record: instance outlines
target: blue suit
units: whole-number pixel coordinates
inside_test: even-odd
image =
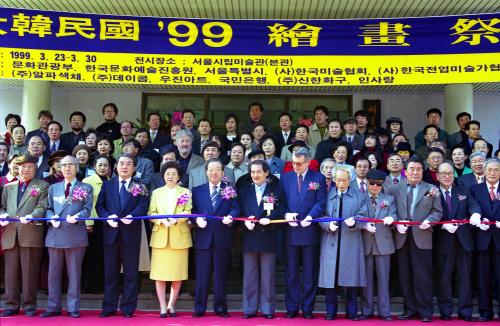
[[[468,188],[474,185],[478,185],[476,177],[474,173],[470,173],[470,174],[463,175],[457,179],[457,184]]]
[[[318,246],[320,238],[320,229],[316,223],[312,223],[309,227],[304,227],[300,226],[294,227],[288,225],[286,228],[286,252],[287,256],[286,279],[286,289],[285,298],[287,311],[293,313],[298,313],[300,306],[300,284],[303,283],[302,311],[306,313],[311,313],[314,308],[314,301],[317,289],[318,277]],[[326,184],[325,177],[321,174],[312,170],[308,170],[304,178],[300,194],[298,191],[298,175],[294,172],[287,173],[282,176],[280,182],[285,192],[285,212],[292,213],[297,213],[297,220],[301,220],[308,216],[315,218],[323,217],[325,211],[326,197]],[[300,282],[299,275],[299,266],[301,259],[303,268],[303,282]],[[313,189],[316,185],[319,189]]]
[[[118,307],[119,295],[120,270],[123,263],[124,281],[120,309],[123,313],[131,314],[135,311],[137,304],[139,253],[140,255],[141,229],[142,220],[134,220],[131,224],[126,225],[118,220],[118,228],[113,228],[108,223],[103,222],[104,265],[105,281],[105,290],[102,308],[103,313],[114,313]],[[127,199],[125,207],[121,207],[119,191],[119,178],[115,177],[103,183],[103,184],[96,203],[96,210],[100,218],[106,218],[115,213],[118,217],[124,217],[130,215],[134,217],[146,215],[149,203],[149,197],[140,195],[135,197],[129,192],[126,193]],[[129,185],[129,189],[134,184],[141,184],[132,179]]]
[[[210,283],[210,275],[213,268],[214,288],[214,312],[227,312],[227,303],[226,299],[227,283],[230,261],[230,256],[232,245],[232,236],[233,230],[230,225],[224,225],[221,220],[207,219],[207,226],[203,228],[196,227],[194,233],[194,241],[196,268],[195,269],[196,280],[195,293],[195,313],[202,314],[206,311],[208,295],[208,290]],[[192,188],[193,201],[192,214],[207,214],[221,217],[229,215],[233,217],[238,217],[240,213],[237,198],[227,199],[223,199],[219,194],[215,207],[212,208],[209,183]],[[230,186],[224,182],[219,186],[223,189]]]
[[[472,257],[474,249],[474,238],[472,226],[468,224],[464,224],[459,226],[456,232],[452,234],[442,228],[438,228],[437,237],[437,263],[439,274],[439,284],[438,303],[441,316],[450,316],[453,312],[453,295],[452,288],[454,273],[458,279],[459,284],[461,284],[458,288],[458,314],[462,317],[471,317],[472,313],[472,291],[471,287],[472,261]],[[443,208],[443,214],[442,221],[459,220],[467,218],[472,214],[482,212],[477,202],[470,194],[468,188],[461,186],[453,186],[451,190],[451,208],[447,205],[445,196],[441,195],[441,204]]]
[[[490,225],[490,229],[486,231],[476,230],[475,236],[478,259],[478,266],[479,312],[482,317],[493,318],[492,299],[492,279],[497,279],[497,301],[500,302],[500,265],[500,229],[496,228],[495,225]],[[470,191],[473,196],[478,202],[481,208],[482,214],[482,218],[486,218],[492,221],[500,221],[500,200],[498,199],[500,195],[500,187],[498,187],[496,197],[492,202],[489,193],[488,184],[485,182],[470,187]]]

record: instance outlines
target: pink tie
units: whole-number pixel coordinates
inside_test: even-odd
[[[490,186],[490,191],[489,193],[491,201],[494,201],[495,199],[494,186]]]

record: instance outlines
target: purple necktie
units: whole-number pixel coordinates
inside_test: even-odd
[[[393,184],[398,184],[399,183],[399,179],[396,177],[394,177],[393,182]]]
[[[298,193],[300,194],[303,182],[303,178],[302,174],[299,174],[298,177]]]
[[[364,193],[366,192],[365,185],[365,181],[361,181],[360,184],[360,190],[363,194]]]
[[[447,189],[445,192],[445,198],[448,209],[448,213],[450,218],[451,218],[452,210],[452,203],[450,193]]]

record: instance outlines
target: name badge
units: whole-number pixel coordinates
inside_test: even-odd
[[[263,209],[266,211],[270,211],[274,209],[274,204],[272,203],[264,203]]]

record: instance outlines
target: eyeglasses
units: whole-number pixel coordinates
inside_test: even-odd
[[[381,186],[383,185],[383,181],[375,181],[369,180],[368,183],[369,181],[369,185],[376,186],[382,187]]]

